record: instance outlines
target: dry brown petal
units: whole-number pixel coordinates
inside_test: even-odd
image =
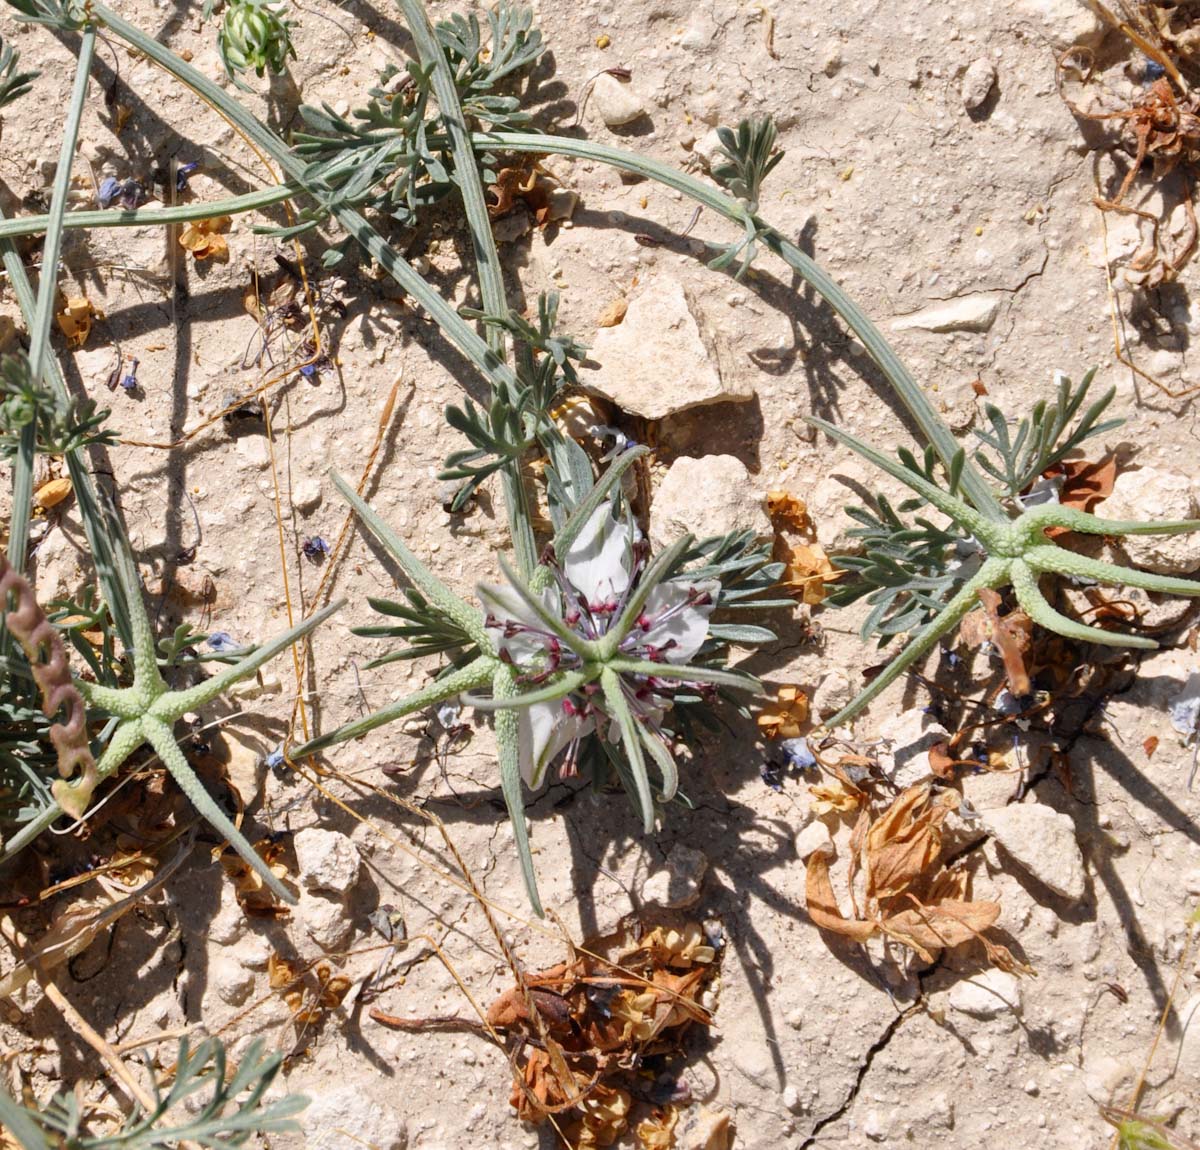
[[[69,477],[58,477],[50,480],[40,486],[35,493],[35,504],[46,509],[52,508],[65,500],[70,494],[72,490],[72,483]]]
[[[823,852],[818,851],[810,855],[806,865],[806,902],[809,915],[815,925],[819,928],[849,937],[859,942],[865,942],[877,932],[877,923],[848,918],[841,912],[830,878],[827,859]]]
[[[635,954],[646,954],[655,966],[671,966],[688,967],[694,964],[704,965],[712,963],[715,957],[715,949],[708,944],[703,930],[699,924],[689,923],[681,929],[660,926],[643,938],[636,948],[622,956],[624,960]]]
[[[228,242],[220,232],[226,229],[232,221],[227,215],[188,223],[180,233],[179,242],[184,249],[190,252],[197,262],[208,259],[224,263],[228,258]]]
[[[841,780],[834,779],[827,783],[818,783],[809,787],[810,792],[814,797],[811,807],[812,812],[818,816],[831,812],[846,813],[857,809],[865,797],[862,792],[846,786]]]
[[[803,725],[808,722],[810,710],[808,697],[804,692],[793,686],[783,686],[777,692],[774,709],[765,710],[757,717],[757,725],[762,736],[768,740],[796,738],[800,736]]]
[[[96,314],[93,304],[85,297],[68,297],[64,310],[56,315],[56,320],[60,329],[71,347],[80,347],[84,345],[91,330],[93,319]]]
[[[268,959],[268,984],[271,989],[280,989],[296,982],[301,976],[301,968],[299,964],[272,952]]]
[[[935,864],[941,848],[940,825],[950,810],[941,801],[927,806],[930,793],[927,786],[915,786],[902,793],[880,819],[873,824],[867,834],[864,847],[868,895],[880,901],[903,892]]]
[[[657,1110],[637,1125],[635,1132],[643,1150],[672,1150],[675,1144],[674,1130],[678,1120],[678,1111],[675,1107],[669,1106],[661,1110]]]
[[[839,579],[843,572],[835,568],[820,545],[813,543],[793,546],[786,561],[786,570],[781,581],[794,594],[800,594],[804,603],[817,606],[825,599],[826,583]]]
[[[887,917],[880,922],[880,929],[890,937],[915,950],[925,962],[933,961],[933,951],[947,947],[952,948],[971,941],[997,921],[1001,908],[997,902],[948,902],[927,906],[919,904]]]
[[[806,504],[801,500],[785,490],[772,490],[767,492],[767,509],[769,517],[777,530],[784,528],[798,532],[810,530],[811,523]]]

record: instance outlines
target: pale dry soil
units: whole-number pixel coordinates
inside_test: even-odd
[[[974,895],[1003,903],[1002,927],[1038,976],[1020,981],[1019,1002],[992,1011],[954,989],[982,976],[981,954],[969,947],[924,970],[904,955],[824,937],[808,922],[795,836],[810,820],[808,788],[793,777],[776,793],[759,778],[764,751],[745,720],[698,747],[683,773],[697,810],[669,809],[653,837],[639,837],[628,804],[559,782],[531,800],[528,812],[544,898],[576,939],[616,928],[676,844],[703,851],[709,868],[688,918],[719,920],[726,942],[715,1031],[685,1071],[695,1098],[733,1115],[737,1146],[1104,1146],[1109,1134],[1097,1107],[1128,1098],[1179,963],[1186,911],[1200,884],[1200,798],[1185,788],[1191,752],[1171,728],[1165,708],[1197,661],[1184,649],[1144,659],[1139,676],[1073,742],[1070,790],[1042,764],[1026,780],[1041,801],[1070,817],[1088,869],[1084,897],[1065,901],[989,845],[975,844]],[[1054,90],[1055,52],[1096,25],[1074,4],[779,3],[589,2],[538,6],[557,69],[539,82],[560,121],[570,121],[581,86],[601,68],[624,64],[648,115],[613,132],[588,108],[586,132],[676,164],[697,166],[691,147],[718,119],[772,112],[787,154],[764,190],[762,214],[803,241],[884,328],[921,309],[983,293],[997,304],[987,331],[894,331],[895,346],[960,431],[976,417],[973,380],[1015,414],[1046,393],[1056,368],[1078,377],[1093,364],[1128,424],[1106,440],[1127,469],[1150,466],[1195,477],[1196,405],[1165,399],[1114,361],[1095,189],[1096,156]],[[107,453],[150,588],[167,575],[211,603],[167,604],[161,612],[252,642],[286,625],[273,478],[278,474],[292,606],[309,602],[320,574],[297,551],[304,535],[336,536],[345,514],[326,471],[360,474],[389,388],[400,378],[399,408],[369,494],[376,508],[439,574],[462,592],[495,573],[506,535],[494,490],[466,517],[443,511],[436,471],[461,440],[442,423],[444,405],[481,392],[479,381],[385,278],[362,269],[347,276],[348,317],[335,326],[337,369],[314,385],[293,375],[272,391],[273,453],[261,432],[231,437],[219,424],[172,451],[122,446]],[[748,468],[754,493],[783,487],[808,502],[826,543],[846,528],[839,509],[870,476],[847,451],[806,436],[796,417],[813,410],[886,447],[908,439],[880,378],[824,307],[766,256],[742,284],[706,269],[682,232],[693,208],[677,196],[596,165],[549,160],[545,166],[581,198],[571,222],[542,233],[511,225],[502,248],[512,290],[560,289],[565,328],[591,341],[603,306],[655,275],[681,282],[719,349],[722,374],[753,399],[700,408],[657,424],[655,482],[675,457],[733,454]],[[341,1011],[301,1039],[265,979],[268,953],[320,954],[299,921],[242,920],[219,869],[202,849],[163,900],[126,920],[63,987],[82,1013],[114,1042],[192,1027],[306,1052],[291,1062],[286,1087],[318,1096],[343,1087],[372,1101],[396,1144],[422,1148],[554,1145],[551,1134],[521,1128],[508,1107],[509,1071],[502,1053],[471,1034],[394,1032]],[[128,438],[165,442],[270,376],[240,367],[256,327],[241,305],[250,267],[271,271],[278,244],[235,220],[227,265],[195,266],[160,229],[69,236],[63,286],[88,295],[103,312],[85,349],[63,355],[71,383],[115,407],[112,423]],[[367,915],[385,904],[403,911],[410,935],[435,939],[477,1001],[486,1003],[510,982],[507,968],[472,898],[429,867],[451,865],[435,833],[385,800],[328,784],[354,817],[299,779],[255,764],[280,741],[296,685],[285,657],[224,728],[243,795],[260,791],[257,825],[287,835],[318,824],[350,834],[366,865],[345,903],[341,967],[358,979],[381,958]],[[439,814],[523,961],[534,970],[565,957],[557,932],[530,925],[485,723],[456,754],[435,758],[423,718],[335,750],[332,765]],[[141,177],[171,156],[206,161],[192,187],[203,198],[245,190],[270,177],[213,112],[117,46],[132,118],[115,136],[94,83],[75,170],[86,190],[92,170]],[[408,42],[392,7],[311,0],[297,12],[299,59],[254,105],[282,127],[295,126],[297,100],[354,103],[386,61],[403,61]],[[350,605],[315,636],[309,717],[325,728],[409,691],[429,672],[403,663],[366,671],[379,646],[348,631],[370,620],[366,596],[396,594],[394,567],[358,535],[334,582]],[[15,201],[47,189],[74,64],[68,44],[5,20],[4,32],[43,73],[33,93],[6,114],[0,178]],[[824,637],[806,640],[806,609],[774,618],[781,640],[745,663],[769,681],[815,689],[834,668],[854,680],[880,656],[857,638],[858,613],[813,612]],[[1200,1022],[1186,1026],[1200,983],[1193,953],[1150,1080],[1144,1109],[1199,1137]],[[30,993],[6,1010],[2,1040],[48,1089],[96,1072],[95,1055]],[[1175,387],[1189,380],[1198,268],[1168,291],[1122,302],[1143,312],[1130,346]],[[468,240],[453,210],[397,240],[457,303],[473,302]],[[398,1015],[470,1014],[470,1004],[442,964],[421,961],[378,1004]],[[214,75],[220,67],[198,9],[136,2],[121,9]],[[79,522],[70,508],[41,542],[36,565],[44,599],[85,581]],[[928,700],[915,684],[895,686],[856,726],[868,742],[885,719]],[[984,58],[998,73],[988,101],[969,116],[959,91],[965,69]],[[140,358],[141,393],[109,395],[103,385],[116,347]],[[724,224],[704,216],[693,234],[726,240]],[[302,513],[288,499],[303,484],[321,491]],[[174,562],[197,538],[189,499],[203,535],[192,565]],[[849,824],[829,819],[844,867]],[[110,79],[114,54],[100,48],[96,75]],[[402,959],[428,957],[415,941]]]

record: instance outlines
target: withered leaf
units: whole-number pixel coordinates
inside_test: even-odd
[[[960,625],[960,638],[969,647],[974,648],[986,641],[994,644],[1001,655],[1009,688],[1012,694],[1019,698],[1027,697],[1032,689],[1026,658],[1031,647],[1032,622],[1022,610],[1015,610],[1006,615],[998,613],[1003,599],[995,590],[981,589],[978,596],[982,608],[968,614]]]
[[[809,856],[806,866],[806,900],[808,912],[813,922],[818,928],[828,930],[864,942],[875,934],[878,928],[876,923],[846,917],[840,910],[830,877],[827,859],[823,852],[818,851]]]

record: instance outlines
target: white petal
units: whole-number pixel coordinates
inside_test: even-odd
[[[609,504],[604,503],[590,516],[566,555],[560,558],[567,581],[582,594],[590,605],[618,599],[629,586],[632,561],[632,541],[628,528],[613,518]]]
[[[691,589],[708,595],[709,603],[680,607],[661,622],[651,626],[639,639],[639,643],[661,648],[674,639],[674,645],[664,652],[667,662],[685,663],[693,658],[704,642],[708,632],[709,618],[714,608],[721,584],[716,580],[704,580],[693,582],[682,579],[664,581],[653,589],[648,597],[643,614],[652,620],[685,602]]]
[[[593,719],[582,720],[566,711],[561,700],[531,704],[520,711],[520,759],[522,775],[527,785],[534,789],[541,786],[548,766],[569,743],[590,731],[593,725]]]
[[[505,623],[512,622],[544,632],[542,623],[517,592],[508,584],[477,584],[476,591],[486,613],[497,621],[497,625],[486,627],[498,654],[506,651],[516,665],[527,665],[539,654],[545,651],[546,639],[541,635],[522,632],[505,638]],[[555,588],[547,588],[539,596],[548,613],[559,614],[558,594]]]

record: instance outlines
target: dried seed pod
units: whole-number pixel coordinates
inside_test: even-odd
[[[29,661],[34,680],[42,695],[44,712],[51,720],[62,710],[66,718],[50,727],[50,738],[58,757],[59,780],[51,788],[55,798],[67,813],[76,818],[82,817],[97,782],[96,764],[89,747],[86,726],[86,710],[84,700],[72,681],[65,649],[57,633],[38,605],[33,589],[27,580],[11,568],[5,557],[0,554],[0,607],[5,625],[20,644]]]

